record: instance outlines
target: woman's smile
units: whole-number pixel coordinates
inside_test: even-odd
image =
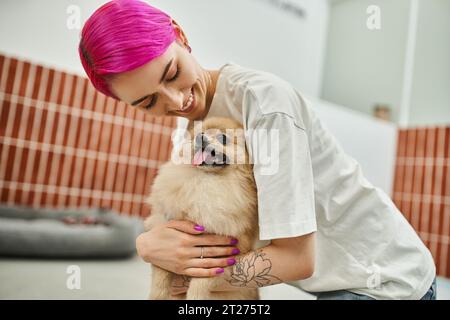
[[[194,87],[192,87],[191,90],[189,97],[187,101],[184,105],[179,111],[180,112],[183,114],[187,114],[191,112],[194,108],[196,103]]]

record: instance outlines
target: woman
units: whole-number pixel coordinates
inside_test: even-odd
[[[88,20],[83,29],[79,49],[82,64],[93,85],[103,93],[150,114],[161,116],[175,116],[193,121],[213,116],[224,116],[236,119],[248,130],[253,129],[276,130],[279,134],[279,157],[275,167],[268,167],[258,164],[253,165],[258,191],[258,205],[260,240],[271,240],[267,245],[242,256],[233,247],[236,240],[212,234],[189,221],[171,221],[139,236],[136,242],[139,255],[146,261],[180,275],[173,283],[173,296],[185,293],[188,277],[224,277],[223,285],[215,290],[240,290],[286,282],[316,295],[320,299],[435,299],[435,267],[431,254],[387,195],[365,179],[357,162],[345,153],[315,115],[308,101],[288,83],[272,74],[246,68],[233,63],[224,64],[219,70],[204,70],[193,57],[186,37],[179,25],[165,13],[140,1],[132,0],[110,1],[101,7]],[[245,285],[235,286],[233,280],[237,277],[244,280]],[[267,281],[256,281],[260,274],[268,275]],[[251,138],[246,143],[250,151],[254,148],[253,142]],[[187,124],[179,120],[179,126],[183,128]]]

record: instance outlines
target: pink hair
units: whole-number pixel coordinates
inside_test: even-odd
[[[96,89],[106,95],[119,100],[111,91],[108,81],[115,74],[132,70],[145,64],[164,53],[169,45],[176,39],[177,35],[170,16],[140,0],[113,0],[103,5],[94,12],[85,23],[81,33],[81,37],[78,50],[83,67],[91,82]]]

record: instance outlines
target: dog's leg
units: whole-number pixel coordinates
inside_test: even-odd
[[[223,280],[219,278],[192,278],[187,293],[186,299],[191,300],[260,300],[259,291],[257,288],[253,289],[246,289],[231,291],[211,291],[211,288],[217,287]]]
[[[166,270],[160,268],[152,264],[152,276],[151,291],[149,297],[150,300],[167,300],[171,298],[170,291],[170,287],[172,282],[173,274]]]
[[[212,287],[212,279],[208,278],[196,278],[192,277],[190,282],[186,297],[189,300],[211,300],[210,288]]]
[[[187,300],[219,300],[242,299],[238,291],[225,291],[221,292],[217,291],[212,293],[211,288],[215,287],[224,280],[217,278],[192,278],[187,293]]]

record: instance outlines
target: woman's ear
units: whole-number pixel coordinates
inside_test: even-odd
[[[187,48],[190,53],[192,50],[189,45],[188,42],[187,38],[182,29],[174,19],[172,17],[171,22],[174,27],[175,31],[177,34],[177,39],[181,40],[182,44]]]

